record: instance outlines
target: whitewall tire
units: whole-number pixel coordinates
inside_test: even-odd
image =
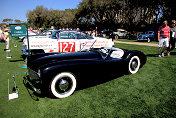
[[[141,64],[140,61],[139,57],[137,56],[133,56],[130,60],[128,66],[128,71],[130,74],[134,74],[138,72],[139,69]]]
[[[76,79],[74,75],[68,72],[63,72],[59,74],[54,77],[50,84],[50,91],[53,96],[57,98],[64,98],[69,96],[74,93],[77,84]]]

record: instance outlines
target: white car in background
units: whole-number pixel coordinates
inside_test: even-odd
[[[28,42],[26,37],[23,41],[23,45],[22,50],[25,55],[28,55],[30,49],[31,54],[41,53],[56,52],[75,52],[83,50],[88,49],[93,45],[94,48],[108,47],[112,47],[114,46],[114,42],[110,39],[98,38],[94,38],[89,35],[86,33],[80,31],[68,30],[57,30],[49,37],[38,37],[40,36],[33,37],[29,37],[29,41]],[[28,45],[29,42],[29,46]],[[29,51],[28,49],[29,48]]]

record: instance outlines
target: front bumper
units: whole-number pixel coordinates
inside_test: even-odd
[[[34,87],[32,88],[39,89],[40,89],[42,85],[42,82],[37,72],[33,71],[32,69],[28,69],[29,75],[25,76],[25,79]]]

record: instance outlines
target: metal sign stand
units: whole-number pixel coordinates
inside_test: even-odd
[[[29,42],[28,29],[28,25],[26,23],[26,27],[27,37],[28,48],[29,54],[30,56],[31,54],[29,46]]]
[[[7,51],[6,49],[6,58],[12,58],[11,51],[9,48]]]
[[[17,47],[17,40],[14,44],[14,47]]]
[[[14,83],[13,91],[15,91],[15,92],[10,94],[9,85],[9,78],[8,81],[8,100],[11,100],[19,97],[18,94],[18,89],[16,85],[15,76],[17,76],[18,72],[17,72],[12,76]]]

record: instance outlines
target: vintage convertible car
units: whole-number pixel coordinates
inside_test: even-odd
[[[43,93],[49,93],[53,96],[57,98],[64,98],[70,96],[75,90],[80,80],[84,80],[86,78],[90,78],[86,76],[103,75],[103,76],[107,74],[107,73],[114,74],[112,73],[122,72],[126,73],[135,74],[146,62],[146,56],[142,52],[134,50],[127,50],[111,47],[113,48],[109,48],[104,47],[100,48],[91,48],[88,50],[83,50],[79,52],[65,53],[43,53],[29,56],[27,59],[27,63],[28,71],[29,75],[26,76],[26,78],[30,83],[36,91]]]

